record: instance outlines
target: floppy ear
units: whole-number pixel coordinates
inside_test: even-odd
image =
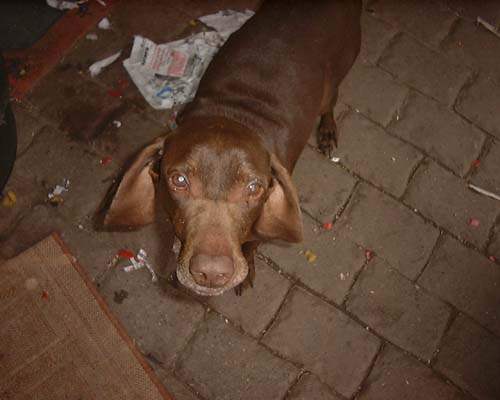
[[[124,175],[113,198],[109,208],[105,214],[104,221],[104,226],[140,226],[152,223],[154,219],[155,197],[155,183],[158,179],[158,175],[153,169],[154,163],[159,160],[166,135],[158,138],[152,143],[147,146],[140,152]]]
[[[266,239],[281,239],[290,242],[299,242],[303,240],[303,228],[302,217],[296,190],[289,173],[274,154],[271,154],[271,165],[273,176],[272,185],[270,189],[270,193],[264,205],[261,213],[254,227],[256,233],[260,236]]]

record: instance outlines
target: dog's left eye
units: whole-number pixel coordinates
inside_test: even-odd
[[[262,190],[262,187],[260,183],[256,181],[249,183],[246,188],[248,194],[252,196],[256,196],[260,194]]]

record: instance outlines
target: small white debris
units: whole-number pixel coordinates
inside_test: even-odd
[[[370,294],[374,294],[376,293],[372,290],[370,290]]]
[[[356,108],[354,108],[354,109],[356,113],[360,113],[360,110]]]
[[[126,266],[122,269],[126,272],[130,272],[141,269],[145,267],[149,270],[152,276],[152,282],[156,282],[158,279],[156,274],[152,266],[148,263],[146,258],[147,254],[144,249],[140,249],[135,257],[129,258],[131,265]]]
[[[76,2],[60,0],[46,0],[46,4],[51,7],[56,9],[63,10],[76,9],[80,6],[79,5],[84,3],[88,1],[86,0]]]
[[[346,279],[346,275],[345,274],[341,272],[340,275],[340,279],[343,281],[347,280]]]
[[[113,122],[113,124],[116,128],[120,128],[122,125],[121,121],[115,120],[113,120],[112,124]]]
[[[396,162],[396,158],[395,157],[391,157],[391,160],[394,162]]]
[[[500,195],[494,193],[481,188],[472,184],[469,184],[469,188],[475,191],[477,191],[476,192],[500,201]]]
[[[105,7],[108,5],[104,2],[106,1],[100,0],[95,0],[104,7]]]
[[[113,63],[119,58],[121,54],[121,49],[120,51],[104,59],[94,62],[89,68],[89,70],[91,77],[94,77],[101,73],[102,70]]]
[[[85,36],[87,40],[96,41],[98,39],[98,35],[95,33],[90,33]]]
[[[78,227],[80,230],[83,230],[84,228],[82,224],[79,224]]]
[[[106,17],[102,19],[101,20],[97,25],[99,29],[108,30],[111,28],[111,24],[108,18]]]
[[[399,113],[397,114],[396,115],[396,121],[399,121],[400,117]]]
[[[479,16],[478,16],[476,20],[477,23],[481,25],[486,29],[495,35],[500,38],[500,33],[497,28]]]
[[[335,163],[341,162],[340,161],[340,157],[334,157],[336,156],[332,157],[331,156],[330,161],[331,161]]]

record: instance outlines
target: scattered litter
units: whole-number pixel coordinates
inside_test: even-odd
[[[107,7],[107,3],[106,5],[105,1],[101,0],[95,0],[104,7]]]
[[[360,113],[360,110],[358,108],[354,108],[354,109],[356,113]]]
[[[398,114],[396,114],[396,121],[399,121],[400,117],[400,115]]]
[[[109,90],[108,94],[113,97],[117,97],[117,98],[122,96],[123,90],[125,86],[125,81],[122,79],[121,78],[118,82],[118,86],[113,89]]]
[[[313,250],[307,249],[304,254],[308,262],[311,263],[315,262],[317,260],[317,256],[311,251]]]
[[[340,161],[340,157],[334,157],[336,156],[332,157],[331,156],[330,161],[331,161],[335,163],[341,162]]]
[[[101,158],[100,163],[103,165],[108,165],[111,160],[110,156],[106,155]]]
[[[101,19],[97,26],[98,26],[99,29],[105,30],[109,30],[111,27],[111,23],[107,17],[103,17],[105,18]]]
[[[47,292],[45,291],[43,291],[40,296],[42,299],[48,299],[48,297],[49,297]]]
[[[112,122],[113,124],[116,128],[120,128],[122,125],[121,121],[117,120],[113,120]]]
[[[500,38],[500,33],[498,29],[494,26],[479,16],[478,16],[476,20],[477,23],[481,25],[489,31],[495,35]]]
[[[476,167],[480,162],[480,160],[478,159],[476,159],[471,162],[471,167]]]
[[[480,226],[480,221],[477,219],[469,219],[468,224],[469,225],[475,227],[476,227]]]
[[[375,294],[375,291],[371,290],[370,291],[369,290],[370,294]]]
[[[468,184],[469,188],[479,193],[497,200],[500,201],[500,195],[494,193],[481,188],[472,184]]]
[[[124,249],[120,249],[117,253],[118,256],[122,258],[133,258],[135,254],[129,251]]]
[[[368,262],[369,261],[373,258],[373,254],[374,255],[372,250],[367,250],[369,249],[365,250],[365,258]]]
[[[95,41],[98,39],[98,35],[95,33],[90,33],[86,35],[86,39],[88,40]]]
[[[391,157],[391,161],[393,162],[396,162],[396,157]]]
[[[102,271],[94,277],[93,281],[97,283],[97,285],[99,285],[102,278],[106,275],[109,270],[116,266],[120,258],[119,254],[115,254],[112,259],[108,262],[104,270]]]
[[[89,0],[82,0],[74,2],[73,1],[55,0],[46,0],[46,4],[51,7],[56,9],[63,10],[77,9],[78,8],[83,4],[87,2]]]
[[[497,261],[496,257],[492,255],[491,255],[488,257],[490,261],[495,262]]]
[[[9,207],[13,207],[17,200],[17,198],[14,192],[10,190],[3,196],[3,197],[1,202],[3,206]]]
[[[57,184],[48,194],[47,196],[49,200],[50,203],[54,205],[58,205],[58,203],[62,203],[64,200],[62,196],[61,195],[69,190],[69,186],[70,182],[68,179],[64,178],[63,183],[62,185]]]
[[[84,226],[81,224],[79,224],[78,227],[81,231],[82,230],[84,229]]]
[[[204,23],[217,31],[201,32],[180,40],[158,45],[145,37],[135,36],[132,50],[129,58],[124,60],[123,64],[140,92],[152,107],[156,109],[168,109],[191,101],[195,93],[201,78],[212,58],[228,37],[253,15],[253,11],[238,12],[230,10],[199,18]]]
[[[120,56],[121,54],[121,49],[120,51],[106,58],[99,61],[95,62],[89,67],[90,74],[93,78],[94,77],[101,73],[102,69],[103,69],[108,66],[115,62]]]
[[[147,254],[144,249],[140,249],[137,254],[135,258],[131,256],[129,259],[132,264],[123,268],[124,272],[129,272],[141,269],[145,267],[149,270],[152,276],[152,282],[156,282],[158,279],[154,270],[147,260]]]
[[[333,222],[329,221],[322,223],[322,228],[326,230],[332,230],[334,225]]]
[[[340,274],[340,278],[343,282],[344,281],[349,277],[349,273],[345,273],[345,275],[342,271]]]

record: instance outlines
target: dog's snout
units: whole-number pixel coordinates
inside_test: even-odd
[[[234,272],[233,260],[229,257],[225,256],[214,256],[199,254],[191,258],[190,265],[190,272],[197,284],[201,286],[210,287],[221,287],[228,283]]]

